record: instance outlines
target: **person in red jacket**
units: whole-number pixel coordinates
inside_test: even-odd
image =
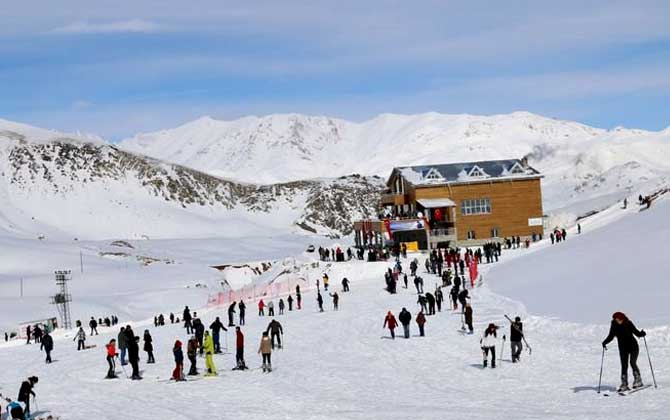
[[[106,378],[111,379],[117,378],[115,371],[115,365],[114,358],[119,356],[116,350],[116,340],[112,338],[106,346],[107,355],[106,359],[109,365],[108,372]]]
[[[393,339],[395,339],[395,335],[394,331],[397,326],[397,322],[395,317],[394,316],[391,311],[388,311],[384,321],[384,325],[383,328],[384,328],[388,327],[390,331],[392,340]]]
[[[424,311],[420,311],[417,316],[416,319],[416,323],[418,324],[419,332],[421,337],[425,336],[424,331],[424,326],[426,322],[426,318],[423,312]]]
[[[236,329],[236,361],[237,365],[234,370],[246,370],[247,368],[244,359],[244,336],[239,326]]]
[[[263,300],[261,299],[258,304],[259,316],[264,316],[264,310],[265,304]]]
[[[172,379],[176,381],[183,381],[185,380],[183,372],[183,364],[184,358],[182,346],[182,342],[180,340],[176,340],[173,349],[173,354],[175,362],[175,368],[172,373]]]

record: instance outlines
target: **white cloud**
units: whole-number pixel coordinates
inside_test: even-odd
[[[111,22],[100,22],[78,21],[62,27],[57,28],[51,31],[52,33],[67,34],[93,34],[116,33],[144,33],[157,32],[163,29],[160,25],[154,22],[140,19],[133,19],[129,20],[123,20]]]

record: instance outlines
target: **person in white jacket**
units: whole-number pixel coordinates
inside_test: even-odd
[[[484,332],[483,336],[480,340],[480,344],[483,352],[483,367],[486,368],[487,366],[487,362],[488,354],[491,353],[491,368],[496,368],[496,358],[495,347],[497,339],[497,331],[498,327],[494,324],[490,323]]]

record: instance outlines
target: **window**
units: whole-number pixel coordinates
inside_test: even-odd
[[[518,163],[515,163],[509,172],[512,174],[525,174],[526,172],[522,166],[517,162]]]
[[[473,167],[468,174],[469,177],[474,177],[479,178],[487,176],[487,175],[478,165],[473,166]]]
[[[491,237],[494,238],[498,238],[499,236],[499,229],[497,227],[493,227],[491,230]]]
[[[467,233],[467,238],[468,240],[472,240],[476,239],[475,235],[475,231],[473,230],[469,230]]]
[[[424,180],[435,181],[440,181],[444,180],[444,177],[434,168],[429,169],[424,175]]]
[[[491,213],[491,206],[489,198],[483,198],[479,199],[470,199],[461,201],[461,211],[462,215],[468,215],[487,214]]]

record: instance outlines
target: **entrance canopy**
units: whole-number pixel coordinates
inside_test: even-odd
[[[442,198],[438,199],[420,199],[416,201],[425,208],[434,208],[451,207],[455,207],[456,203],[451,200],[447,198]]]

